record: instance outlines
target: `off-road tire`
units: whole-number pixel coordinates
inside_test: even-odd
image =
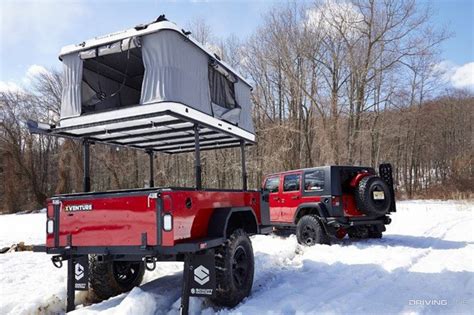
[[[387,184],[383,179],[374,175],[370,175],[372,176],[367,176],[361,179],[355,192],[356,201],[358,210],[365,214],[370,216],[374,216],[378,217],[387,214],[390,209],[393,197]],[[373,195],[373,191],[383,191],[384,195],[384,200],[374,200]]]
[[[350,239],[378,239],[382,238],[382,234],[384,230],[385,232],[385,227],[379,227],[375,225],[371,225],[373,226],[363,227],[354,227],[349,230],[348,233]]]
[[[384,225],[373,225],[369,227],[368,237],[374,239],[378,239],[382,238],[383,234],[383,233],[386,229]]]
[[[139,285],[142,281],[145,270],[145,266],[143,262],[106,261],[99,261],[98,256],[96,255],[89,255],[89,298],[94,301],[104,300],[116,295],[129,291],[134,287]]]
[[[353,227],[348,231],[348,235],[350,239],[357,239],[355,240],[362,239],[366,239],[370,237],[369,235],[370,235],[369,229],[366,227]]]
[[[378,231],[369,231],[369,238],[376,239],[381,239],[383,235],[383,233]]]
[[[306,246],[312,246],[316,244],[330,244],[330,239],[320,221],[315,215],[304,215],[297,223],[296,233],[297,239],[299,244]]]
[[[254,259],[252,245],[250,240],[245,231],[241,229],[236,229],[229,237],[225,244],[217,248],[215,252],[216,276],[216,295],[210,300],[217,305],[232,308],[239,304],[245,298],[250,294],[253,282],[254,272]]]
[[[274,235],[281,237],[289,237],[290,235],[295,233],[295,229],[293,228],[282,228],[274,227],[273,232]]]

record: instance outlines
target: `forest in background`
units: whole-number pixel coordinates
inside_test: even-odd
[[[446,88],[443,83],[443,73],[439,68],[440,43],[450,36],[449,32],[434,25],[429,7],[419,5],[413,0],[355,0],[343,2],[319,1],[312,4],[287,3],[278,5],[264,14],[260,26],[250,38],[241,41],[236,35],[221,39],[214,36],[211,27],[202,20],[196,20],[188,25],[192,35],[253,82],[253,115],[258,144],[247,148],[247,170],[249,177],[249,188],[258,189],[265,174],[286,170],[332,164],[377,166],[383,162],[392,162],[398,196],[402,198],[472,198],[474,186],[473,154],[474,91]],[[82,148],[79,142],[29,134],[24,125],[28,119],[53,123],[58,119],[62,87],[61,73],[53,69],[37,73],[28,87],[20,91],[0,91],[0,212],[12,212],[43,207],[47,197],[55,194],[82,191]],[[148,184],[148,155],[139,151],[96,144],[91,147],[91,165],[92,189],[96,191],[143,187]],[[240,152],[238,148],[202,152],[203,186],[209,188],[241,188]],[[174,155],[155,154],[155,186],[194,186],[193,154]]]

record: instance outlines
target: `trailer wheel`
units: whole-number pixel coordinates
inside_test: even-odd
[[[104,300],[119,294],[130,291],[133,287],[137,286],[141,283],[145,270],[144,262],[116,261],[99,261],[98,256],[96,255],[89,255],[90,281],[90,295],[93,300]]]
[[[251,242],[245,231],[241,229],[236,229],[230,236],[224,245],[217,248],[215,252],[216,274],[216,295],[211,300],[217,305],[233,308],[242,301],[245,297],[249,296],[252,287],[254,274],[254,257]]]
[[[304,215],[297,223],[296,233],[297,239],[299,244],[307,246],[312,246],[316,244],[330,244],[330,240],[323,227],[318,219],[315,215]]]

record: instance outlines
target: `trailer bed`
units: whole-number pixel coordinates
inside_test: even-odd
[[[196,243],[201,243],[209,235],[211,216],[217,211],[225,211],[225,209],[251,208],[261,224],[260,217],[260,193],[256,191],[218,190],[198,190],[190,188],[150,188],[146,189],[125,190],[61,195],[49,199],[47,210],[48,220],[52,220],[54,225],[54,233],[47,233],[46,248],[87,247],[98,249],[102,247],[133,247],[145,249],[152,247],[172,247],[180,244],[189,243],[191,239]],[[163,217],[166,213],[173,217],[172,228],[169,232],[163,229]]]

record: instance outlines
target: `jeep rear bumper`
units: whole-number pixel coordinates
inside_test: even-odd
[[[325,218],[325,223],[329,226],[337,228],[342,227],[346,228],[354,226],[371,225],[387,225],[391,223],[391,218],[388,216],[382,216],[384,217],[375,218],[359,217],[355,218],[339,217],[331,217]]]

